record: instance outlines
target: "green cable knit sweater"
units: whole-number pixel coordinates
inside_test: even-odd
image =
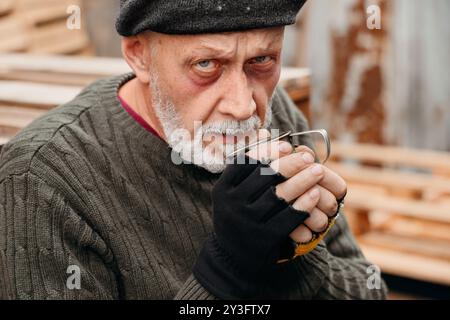
[[[3,148],[0,155],[0,299],[215,299],[192,276],[191,269],[206,237],[212,230],[212,214],[210,192],[218,176],[192,165],[175,165],[171,162],[170,149],[167,144],[141,127],[122,107],[117,98],[118,88],[133,77],[129,74],[98,81],[84,90],[72,101],[51,111],[27,127]],[[386,297],[386,288],[382,281],[379,289],[369,289],[367,268],[371,264],[363,257],[343,216],[325,239],[314,251],[283,266],[278,275],[267,281],[267,298],[284,299],[377,299]],[[273,128],[304,130],[308,125],[282,89],[278,88],[274,104]],[[80,273],[80,287],[72,285],[78,269]]]

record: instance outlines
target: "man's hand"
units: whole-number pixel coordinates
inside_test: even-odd
[[[320,232],[324,231],[328,224],[328,217],[335,215],[338,209],[338,204],[337,200],[341,199],[345,196],[347,188],[345,181],[337,174],[323,165],[314,163],[314,152],[309,148],[305,146],[300,146],[295,149],[295,153],[292,153],[293,148],[288,142],[273,142],[259,145],[257,149],[249,151],[248,155],[259,160],[263,158],[277,159],[270,163],[270,166],[289,180],[278,185],[276,189],[277,196],[292,204],[295,209],[310,213],[310,217],[306,220],[304,224],[296,228],[290,235],[293,240],[299,243],[304,243],[309,242],[312,238],[312,232]],[[260,134],[260,139],[268,134],[263,130]]]
[[[284,200],[277,196],[276,187],[287,179],[262,162],[252,161],[249,157],[245,157],[244,163],[234,163],[228,165],[212,189],[213,231],[208,237],[198,257],[193,269],[193,273],[197,280],[209,291],[218,297],[224,299],[260,298],[267,281],[277,270],[276,265],[280,258],[281,251],[284,246],[289,235],[309,217],[308,213],[296,210]],[[273,148],[265,148],[269,151],[276,149],[284,153],[281,143],[272,143]],[[288,146],[286,154],[292,151],[292,147]]]
[[[292,205],[295,209],[305,211],[310,213],[310,217],[300,226],[291,233],[291,238],[298,243],[306,243],[312,239],[312,232],[320,232],[324,231],[328,224],[328,217],[335,215],[338,209],[338,204],[337,200],[345,196],[347,188],[345,181],[337,174],[328,168],[320,164],[315,164],[309,148],[302,147],[303,150],[279,159],[271,163],[272,168],[276,170],[289,179],[277,186],[276,194],[281,198],[288,202],[294,201]]]
[[[322,166],[314,164],[312,151],[304,147],[298,148],[298,153],[292,154],[293,148],[290,144],[277,141],[259,145],[248,153],[243,164],[238,162],[228,165],[212,190],[213,219],[214,232],[209,235],[198,257],[193,269],[194,276],[208,291],[223,299],[258,298],[262,294],[266,281],[276,270],[276,263],[280,261],[281,250],[290,234],[296,242],[305,238],[313,231],[321,231],[324,226],[320,224],[322,216],[334,215],[336,207],[336,197],[344,194],[346,184],[338,176]],[[274,159],[270,166],[264,163],[263,159]],[[301,229],[305,222],[309,228]],[[249,157],[260,160],[252,162]]]

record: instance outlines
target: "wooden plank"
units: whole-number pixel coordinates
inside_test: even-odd
[[[366,245],[363,241],[359,241],[360,246],[367,259],[380,267],[383,272],[419,280],[432,282],[437,284],[450,285],[450,263],[444,260],[436,259],[421,255],[401,252],[397,250],[391,250],[370,245]]]
[[[296,105],[298,109],[302,112],[310,124],[312,124],[312,118],[310,106],[309,102],[310,96],[310,70],[305,68],[292,68],[286,67],[282,69],[279,85],[283,86],[289,96],[293,101]]]
[[[450,174],[450,153],[426,150],[420,150],[404,148],[374,145],[370,144],[348,144],[337,142],[332,142],[332,158],[348,159],[352,159],[390,165],[404,165],[404,166],[421,168],[433,170],[439,170]]]
[[[446,260],[450,263],[450,243],[447,241],[432,239],[403,236],[392,234],[388,234],[375,231],[372,231],[358,237],[359,241],[367,245],[373,245],[397,251],[399,252],[410,253],[426,256],[438,259]]]
[[[40,1],[19,0],[16,7],[18,12],[21,14],[22,18],[34,24],[40,24],[58,19],[68,17],[67,8],[71,5],[80,5],[80,1],[76,0],[38,0]]]
[[[123,74],[131,71],[130,67],[125,63],[124,59],[118,58],[108,58],[76,57],[49,55],[9,54],[4,54],[0,56],[0,70],[12,72],[17,71],[24,71],[48,73],[61,73],[65,75],[71,74],[76,75],[81,75],[96,76],[100,77]]]
[[[28,43],[27,37],[22,35],[18,35],[17,37],[13,37],[6,39],[2,39],[0,43],[0,53],[3,52],[18,52],[26,50]]]
[[[39,27],[33,28],[30,37],[30,43],[29,50],[37,54],[68,54],[73,52],[80,51],[89,45],[89,41],[86,34],[81,30],[71,30],[67,28],[65,18]]]
[[[353,209],[369,211],[381,211],[432,221],[450,223],[450,206],[447,205],[427,203],[428,202],[406,199],[402,199],[380,194],[365,191],[361,188],[352,188],[349,184],[349,191],[346,197],[346,205]]]
[[[2,69],[0,65],[0,80],[6,80],[24,82],[41,83],[61,85],[67,85],[72,86],[83,87],[104,76],[96,75],[86,75],[63,73],[48,72],[13,70],[15,71]]]
[[[286,86],[293,85],[296,87],[309,87],[310,85],[310,79],[311,73],[309,69],[305,68],[283,67],[282,70],[280,77],[280,84]]]
[[[18,129],[13,127],[7,126],[0,126],[0,136],[4,138],[9,140],[11,138],[19,131]]]
[[[25,127],[29,124],[34,120],[45,113],[45,110],[41,110],[29,108],[25,108],[15,107],[0,105],[0,127],[7,128],[7,127],[15,129],[18,131]]]
[[[450,178],[431,175],[423,173],[413,173],[401,172],[397,170],[382,168],[377,168],[365,166],[347,165],[331,161],[325,165],[340,174],[345,180],[349,181],[378,186],[383,186],[389,188],[403,190],[424,191],[431,190],[438,193],[446,193],[450,194]]]
[[[387,234],[394,234],[401,237],[407,237],[419,239],[425,239],[441,241],[446,241],[450,250],[450,224],[446,224],[437,222],[415,219],[399,216],[390,215],[384,222],[378,225],[375,229]]]
[[[38,43],[30,46],[30,50],[35,53],[40,54],[70,54],[75,53],[82,50],[88,46],[88,39],[84,37],[79,37],[75,36],[73,37],[68,34],[64,36],[59,35],[55,37],[56,41],[51,43],[43,44]],[[66,40],[63,41],[64,37]]]
[[[0,149],[1,151],[1,146],[5,145],[11,138],[12,137],[0,135]]]
[[[7,16],[9,17],[0,19],[0,52],[16,51],[25,50],[29,43],[29,39],[27,35],[27,29],[26,24],[22,21],[13,16]],[[1,62],[0,67],[1,69]]]
[[[81,90],[81,87],[52,85],[44,84],[38,84],[22,82],[6,81],[0,81],[0,101],[7,102],[11,102],[17,104],[43,106],[53,107],[67,102],[74,98]]]
[[[68,0],[14,0],[16,1],[16,5],[14,6],[18,9],[23,10],[33,10],[39,8],[43,6],[48,7],[52,6],[58,3],[58,2],[62,3]],[[78,0],[73,0],[76,1]]]
[[[21,18],[29,21],[35,24],[43,23],[57,19],[64,18],[68,16],[66,12],[67,8],[66,4],[62,3],[57,5],[49,6],[42,6],[41,8],[37,8],[33,10],[28,10],[21,13]]]
[[[0,15],[3,15],[12,11],[14,3],[14,0],[1,0],[0,3]]]

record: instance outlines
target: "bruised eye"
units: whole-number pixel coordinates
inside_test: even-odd
[[[209,72],[215,70],[217,67],[217,63],[212,60],[203,60],[196,63],[195,66],[198,70],[203,71]]]
[[[198,65],[203,68],[207,68],[209,65],[210,67],[211,61],[207,60],[205,60],[200,62],[199,61]]]
[[[271,62],[272,58],[269,56],[260,56],[255,58],[250,61],[250,64],[267,64],[265,63]]]

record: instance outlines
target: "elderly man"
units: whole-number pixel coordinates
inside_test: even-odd
[[[377,299],[386,297],[386,287],[381,279],[371,281],[370,264],[364,257],[351,234],[343,214],[335,219],[346,192],[346,184],[336,173],[314,161],[314,152],[307,146],[278,141],[261,144],[241,157],[227,158],[227,151],[246,145],[247,141],[268,137],[268,129],[307,130],[306,120],[278,85],[284,26],[293,23],[304,0],[210,1],[122,0],[116,27],[122,37],[123,54],[134,73],[97,81],[85,89],[72,101],[50,112],[25,129],[3,148],[0,160],[0,297],[16,299]]]

